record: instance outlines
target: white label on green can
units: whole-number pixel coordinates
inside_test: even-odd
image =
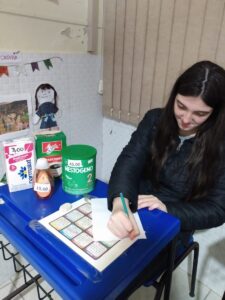
[[[73,167],[82,167],[83,165],[82,166],[82,161],[80,160],[74,160],[68,159],[68,166]]]

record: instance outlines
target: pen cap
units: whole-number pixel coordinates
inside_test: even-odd
[[[48,160],[47,159],[43,157],[44,158],[41,158],[37,159],[36,165],[36,169],[42,170],[46,170],[50,168],[49,167]]]

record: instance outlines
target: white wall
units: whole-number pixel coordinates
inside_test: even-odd
[[[224,256],[225,248],[225,225],[208,230],[195,232],[195,238],[200,244],[200,252],[198,268],[197,278],[203,283],[222,297],[225,287],[225,254]],[[113,166],[119,154],[127,143],[132,133],[135,129],[135,127],[105,118],[103,120],[103,168],[102,177],[107,181],[108,181]],[[185,260],[180,267],[188,272],[189,268],[189,260]],[[196,295],[201,295],[201,291],[196,291]]]
[[[122,150],[122,149],[128,142],[132,133],[136,128],[133,126],[129,125],[105,118],[103,118],[103,158],[102,177],[104,181],[108,182],[113,167],[115,163],[117,158]]]
[[[102,29],[102,0],[28,0],[0,0],[0,22],[1,50],[19,50],[32,53],[43,52],[64,52],[83,53],[87,51],[88,33],[88,6],[92,1],[98,9],[98,18],[97,31],[98,47],[97,52],[101,53]]]

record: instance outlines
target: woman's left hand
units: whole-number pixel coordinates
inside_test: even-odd
[[[146,206],[149,210],[158,209],[162,211],[167,212],[167,208],[166,208],[165,204],[156,197],[152,195],[139,195],[138,198],[138,209],[145,208]]]

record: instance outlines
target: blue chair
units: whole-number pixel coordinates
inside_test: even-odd
[[[192,297],[196,296],[195,295],[195,287],[197,270],[199,251],[199,243],[191,239],[187,247],[181,246],[183,247],[178,247],[174,264],[174,270],[178,267],[181,262],[193,251],[194,254],[192,266],[191,281],[191,283],[189,295]],[[160,300],[165,286],[165,284],[168,279],[168,273],[167,269],[160,271],[160,273],[155,278],[151,279],[144,283],[144,286],[147,287],[152,286],[156,288],[156,293],[154,299],[155,300]]]

